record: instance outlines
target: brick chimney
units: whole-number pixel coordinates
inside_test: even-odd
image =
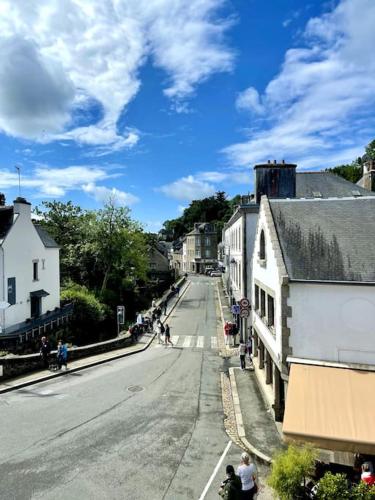
[[[19,214],[20,217],[27,217],[29,221],[30,219],[31,221],[31,203],[27,202],[26,198],[21,197],[17,197],[13,202],[14,206],[14,212],[15,214]]]

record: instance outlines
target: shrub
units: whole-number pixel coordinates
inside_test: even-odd
[[[295,445],[290,445],[286,451],[277,453],[274,458],[271,469],[271,473],[268,479],[268,483],[275,491],[282,500],[295,500],[303,495],[304,486],[308,477],[313,475],[315,467],[315,460],[317,456],[317,451],[310,446],[305,446],[299,447]]]
[[[351,492],[351,498],[354,500],[375,500],[375,486],[369,486],[365,483],[361,481],[358,485],[354,486]]]
[[[317,495],[317,499],[322,500],[346,500],[352,498],[349,491],[348,486],[348,481],[346,475],[341,473],[335,474],[330,473],[332,472],[327,472],[319,482],[318,485]]]

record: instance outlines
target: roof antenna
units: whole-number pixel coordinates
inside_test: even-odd
[[[19,197],[21,197],[21,193],[20,180],[20,168],[19,166],[15,166],[15,170],[16,169],[18,173],[18,177],[19,193]]]

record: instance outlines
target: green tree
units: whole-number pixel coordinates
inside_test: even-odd
[[[294,500],[300,496],[307,478],[314,473],[315,464],[315,460],[317,456],[317,451],[309,446],[298,447],[295,445],[290,445],[287,450],[277,453],[274,458],[271,468],[271,472],[267,482],[275,491],[282,500]]]
[[[351,164],[341,165],[331,168],[325,170],[342,177],[351,182],[355,184],[359,181],[362,176],[362,168],[360,164],[359,165],[358,160]]]
[[[360,482],[359,484],[354,486],[351,491],[351,499],[354,500],[375,500],[375,486],[369,486],[365,483],[364,482]]]
[[[375,160],[375,139],[374,139],[367,145],[366,150],[366,156],[370,159],[371,159]]]
[[[348,482],[347,478],[345,474],[332,474],[331,472],[327,472],[322,479],[321,478],[318,484],[317,499],[322,500],[348,500],[352,498],[348,488]]]

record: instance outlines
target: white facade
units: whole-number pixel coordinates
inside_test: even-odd
[[[3,331],[32,317],[32,302],[39,301],[38,314],[39,316],[60,306],[59,250],[58,248],[45,246],[31,220],[30,204],[24,203],[14,203],[14,212],[13,223],[2,242],[0,249],[0,297],[2,302],[9,302],[9,290],[10,280],[14,279],[15,287],[15,303],[2,310],[1,327]],[[32,299],[30,293],[41,291],[45,295]]]
[[[298,283],[290,283],[290,296],[287,303],[292,307],[292,314],[288,321],[288,325],[291,333],[289,343],[292,349],[292,357],[337,362],[375,365],[375,328],[374,324],[375,312],[375,291],[374,286],[342,284],[320,284]]]

